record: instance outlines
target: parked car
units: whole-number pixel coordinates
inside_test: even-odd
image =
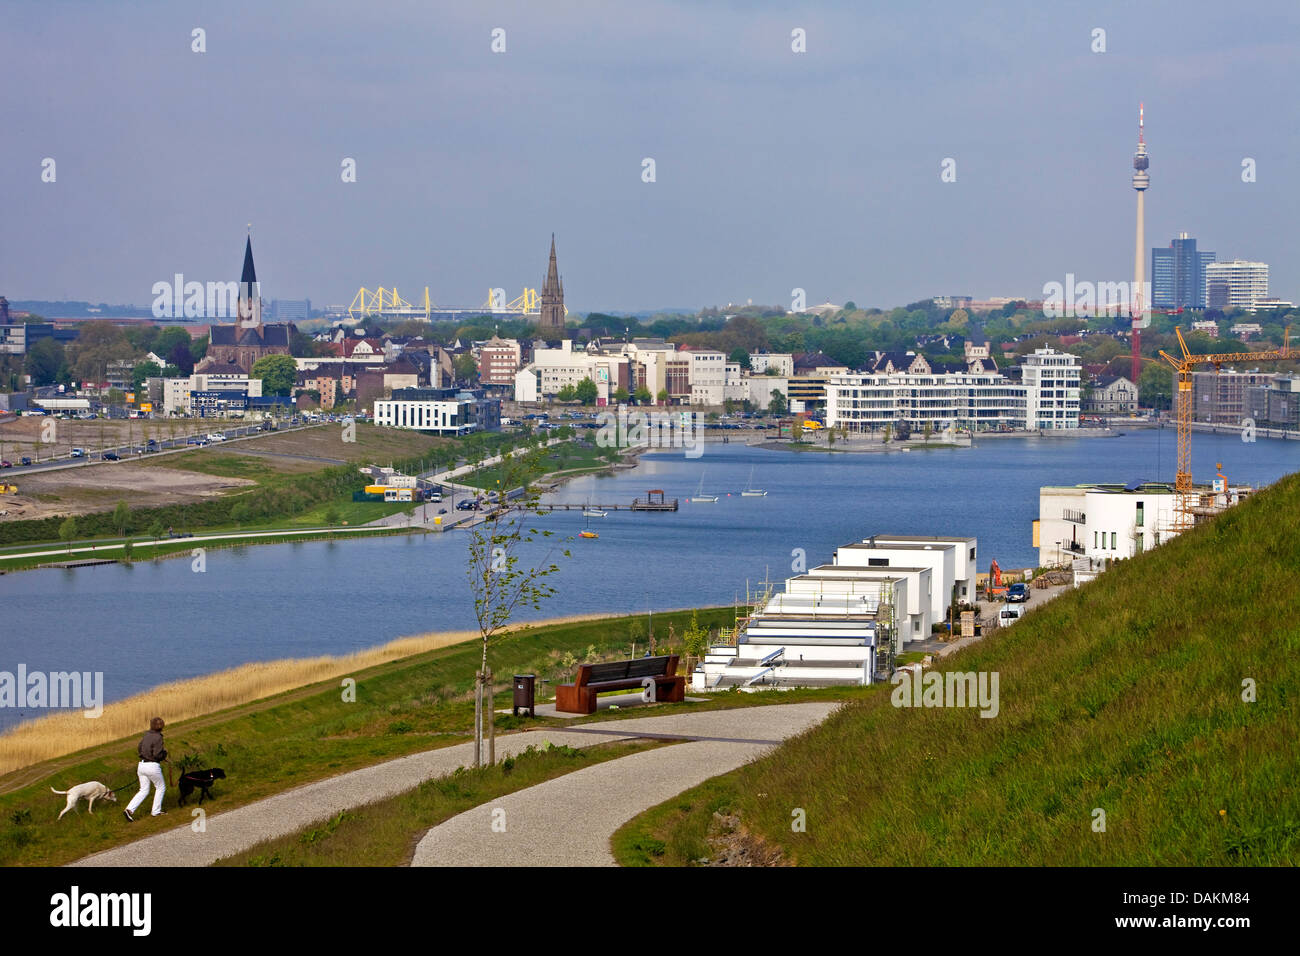
[[[104,451],[101,456],[102,460],[109,461],[119,461],[120,459],[118,453],[111,451]]]
[[[1029,593],[1027,585],[1022,582],[1017,582],[1010,585],[1006,599],[1008,603],[1020,603],[1027,602],[1029,598]]]
[[[998,621],[1000,626],[1006,626],[1021,618],[1024,614],[1025,608],[1021,606],[1015,606],[1009,605],[1002,608],[999,612]]]

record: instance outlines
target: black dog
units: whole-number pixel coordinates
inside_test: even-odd
[[[196,788],[201,790],[199,804],[203,802],[204,797],[213,798],[210,789],[216,779],[224,779],[226,775],[223,769],[217,768],[204,770],[192,771],[183,774],[180,778],[180,796],[178,805],[183,805]]]

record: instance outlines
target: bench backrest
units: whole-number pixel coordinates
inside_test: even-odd
[[[678,655],[662,656],[584,665],[579,666],[574,685],[581,686],[598,683],[638,679],[654,676],[670,676],[675,673],[678,660]]]

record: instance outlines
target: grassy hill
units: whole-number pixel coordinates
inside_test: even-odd
[[[665,803],[627,825],[613,841],[623,863],[681,864],[717,856],[717,839],[765,859],[779,849],[785,861],[808,865],[1294,865],[1300,857],[1300,556],[1300,475],[1293,475],[1207,525],[1116,567],[1091,584],[1056,599],[1006,630],[943,661],[942,670],[999,672],[1000,712],[990,720],[969,708],[895,708],[889,685],[848,704],[829,720],[757,762]],[[794,809],[806,811],[806,833],[791,832]],[[1254,681],[1256,700],[1243,701],[1244,683]],[[1094,830],[1098,808],[1105,813],[1105,832]]]

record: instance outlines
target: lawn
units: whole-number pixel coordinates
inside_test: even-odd
[[[999,713],[986,719],[973,707],[894,707],[891,687],[879,684],[816,727],[756,762],[651,809],[615,835],[621,861],[633,864],[690,863],[712,855],[709,839],[721,837],[805,865],[1189,866],[1296,865],[1300,851],[1300,706],[1300,633],[1294,598],[1300,563],[1293,530],[1300,525],[1300,475],[1292,475],[1190,533],[1116,566],[1091,583],[1061,596],[1014,625],[943,660],[942,671],[999,674]],[[791,826],[800,814],[807,824],[801,832]]]
[[[355,674],[355,700],[346,700],[340,679],[332,679],[205,716],[168,723],[165,741],[175,763],[186,759],[224,768],[228,775],[213,811],[228,809],[312,781],[414,752],[466,741],[473,723],[472,684],[481,646],[472,640],[361,670]],[[114,787],[134,782],[136,735],[18,770],[0,779],[0,865],[56,865],[166,828],[158,819],[140,818],[128,834],[119,813],[83,815],[54,824],[58,800],[47,787],[95,779]],[[634,641],[646,646],[643,615],[522,628],[495,641],[490,660],[498,679],[497,707],[510,706],[510,674],[535,673],[551,687],[573,676],[573,660],[626,657]],[[566,720],[506,716],[497,718],[497,733],[536,727],[570,725]],[[655,629],[661,640],[671,625],[680,636],[690,624],[691,612],[655,614]],[[732,607],[699,611],[700,625],[716,627],[732,624]],[[167,807],[174,808],[175,790],[168,790]],[[727,695],[754,699],[762,695]]]

